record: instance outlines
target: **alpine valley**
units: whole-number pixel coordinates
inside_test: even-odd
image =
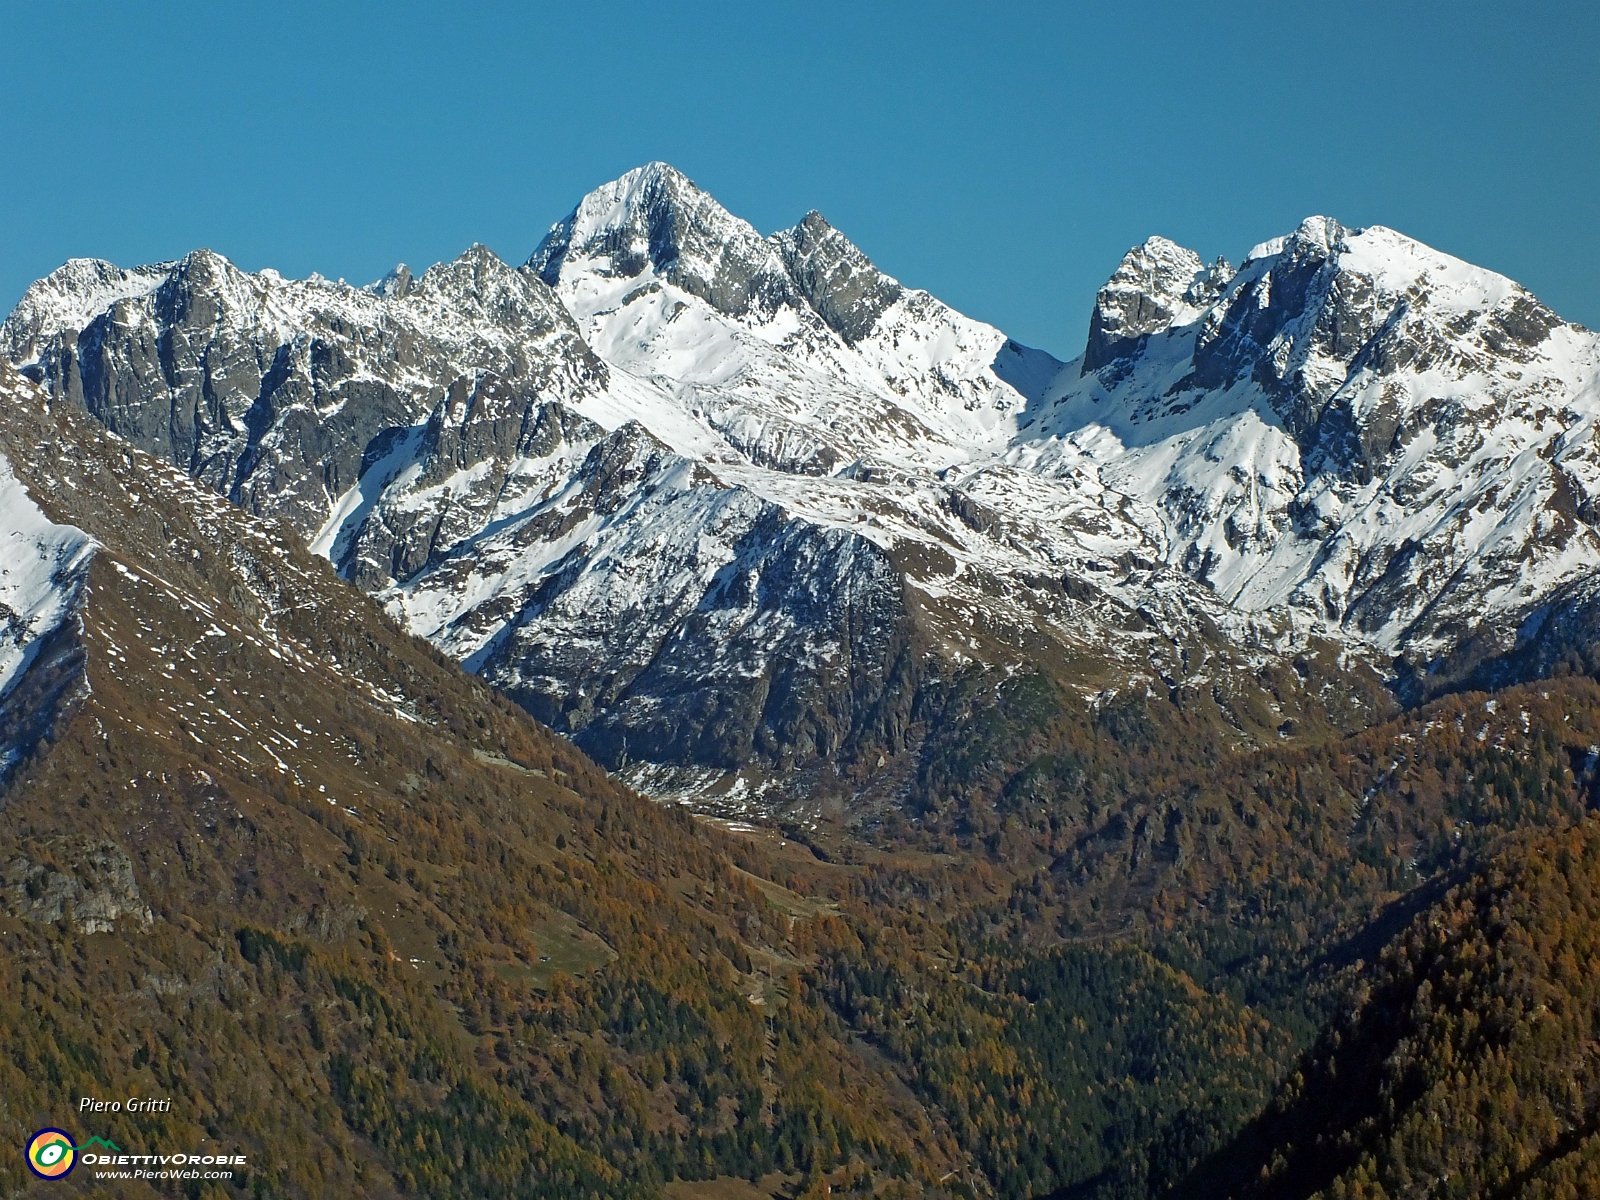
[[[0,1194],[43,1195],[12,1146],[89,1095],[173,1095],[171,1112],[82,1130],[127,1145],[227,1143],[253,1164],[230,1181],[70,1180],[83,1194],[228,1196],[945,1196],[1031,1198],[1585,1197],[1600,1189],[1600,1063],[1592,957],[1600,932],[1600,388],[1600,336],[1563,320],[1515,283],[1390,231],[1313,216],[1230,265],[1155,237],[1129,251],[1096,297],[1084,354],[1065,364],[890,278],[818,213],[766,237],[662,162],[589,193],[516,267],[486,249],[364,286],[243,271],[209,249],[148,267],[75,259],[32,286],[0,329]]]

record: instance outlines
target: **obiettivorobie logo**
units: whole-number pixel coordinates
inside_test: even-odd
[[[74,1144],[70,1136],[60,1129],[46,1128],[36,1132],[29,1141],[27,1148],[27,1161],[34,1174],[44,1179],[60,1179],[66,1177],[78,1162],[78,1151],[100,1147],[121,1153],[119,1146],[99,1137],[93,1137],[80,1146]]]
[[[247,1155],[157,1154],[128,1154],[115,1143],[95,1135],[78,1146],[63,1129],[46,1128],[38,1131],[28,1140],[26,1155],[29,1167],[40,1179],[64,1179],[79,1162],[96,1168],[131,1167],[137,1170],[116,1172],[96,1171],[101,1177],[139,1179],[232,1178],[233,1171],[172,1170],[178,1168],[247,1166]]]

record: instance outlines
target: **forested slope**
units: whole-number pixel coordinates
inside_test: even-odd
[[[1241,1141],[1194,1181],[1194,1194],[1272,1198],[1494,1197],[1500,1200],[1572,1200],[1600,1193],[1600,1028],[1600,820],[1591,818],[1556,833],[1524,839],[1416,919],[1385,951],[1361,986],[1354,1007],[1331,1025],[1289,1079],[1281,1095]]]
[[[394,624],[287,535],[209,496],[71,412],[52,412],[14,375],[7,380],[0,448],[51,520],[76,524],[99,540],[64,663],[82,673],[0,793],[0,1193],[24,1188],[24,1136],[49,1123],[133,1147],[217,1145],[250,1156],[251,1170],[236,1185],[252,1195],[650,1195],[671,1176],[796,1170],[848,1160],[914,1188],[949,1169],[936,1125],[895,1080],[851,1050],[841,1022],[791,983],[790,918],[773,897],[815,912],[826,908],[759,879],[761,852],[618,787],[569,746]],[[79,1097],[171,1096],[170,1113],[106,1115],[77,1129]]]

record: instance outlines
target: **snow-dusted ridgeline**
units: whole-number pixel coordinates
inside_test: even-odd
[[[252,510],[285,516],[350,579],[384,596],[395,614],[608,761],[781,764],[905,750],[920,688],[975,665],[1004,672],[1065,655],[1084,695],[1132,687],[1247,689],[1259,668],[1327,637],[1376,662],[1398,657],[1419,673],[1470,643],[1479,657],[1509,651],[1552,595],[1578,595],[1597,570],[1597,341],[1506,280],[1384,229],[1349,230],[1323,217],[1253,249],[1237,271],[1157,237],[1131,251],[1097,298],[1086,354],[1066,365],[889,278],[818,214],[765,237],[665,164],[649,164],[588,195],[516,270],[480,246],[414,280],[403,267],[370,287],[242,273],[209,252],[135,271],[76,261],[35,286],[0,331],[0,350],[48,387]]]

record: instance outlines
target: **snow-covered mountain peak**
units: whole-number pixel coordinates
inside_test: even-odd
[[[394,267],[379,280],[363,289],[387,299],[399,299],[404,297],[410,290],[414,282],[414,277],[408,265],[402,262]]]
[[[1086,374],[1135,352],[1148,337],[1176,325],[1187,324],[1201,314],[1234,277],[1231,267],[1221,258],[1209,269],[1197,253],[1160,236],[1153,236],[1129,251],[1097,296],[1081,371]]]
[[[151,295],[157,312],[168,315],[170,319],[209,323],[219,321],[249,322],[259,318],[265,306],[266,295],[281,281],[245,272],[221,254],[203,248],[190,252],[177,262]],[[345,286],[314,277],[298,284],[299,288],[318,286],[340,290]]]
[[[1331,217],[1309,216],[1291,235],[1275,238],[1254,247],[1246,258],[1237,284],[1241,293],[1251,289],[1250,300],[1258,300],[1260,281],[1269,278],[1298,284],[1315,272],[1361,278],[1382,296],[1426,308],[1436,314],[1479,314],[1531,294],[1510,279],[1442,252],[1422,242],[1381,225],[1351,229]],[[1316,305],[1328,299],[1327,288],[1307,290],[1294,286],[1295,297]]]
[[[639,386],[614,388],[624,411],[671,444],[688,449],[691,426],[712,434],[734,455],[780,471],[825,475],[866,454],[938,469],[1006,440],[1012,419],[1053,370],[1055,359],[1011,345],[1000,331],[956,313],[926,293],[901,287],[815,211],[792,228],[765,238],[670,167],[652,163],[592,192],[548,236],[523,270],[549,282],[574,317],[585,340],[613,371],[630,373]]]
[[[196,280],[221,277],[236,272],[242,274],[234,264],[223,255],[206,247],[200,247],[185,254],[175,265],[175,272]]]
[[[553,226],[527,263],[527,268],[568,297],[574,293],[582,276],[595,275],[611,279],[632,279],[649,272],[733,317],[763,319],[793,300],[793,288],[771,245],[750,225],[730,213],[676,169],[658,161],[636,169],[589,193],[566,219]]]
[[[1332,253],[1344,248],[1346,228],[1336,219],[1320,215],[1313,215],[1304,219],[1292,236],[1293,241],[1305,247],[1315,247],[1326,253]]]
[[[537,274],[512,268],[487,247],[475,243],[454,260],[429,267],[422,277],[404,289],[394,288],[389,291],[398,303],[436,308],[442,320],[476,319],[490,324],[517,338],[561,336],[581,342],[577,328],[565,306]],[[604,373],[591,356],[583,356],[590,367]]]
[[[1291,257],[1304,257],[1308,254],[1321,260],[1345,248],[1345,236],[1350,231],[1335,219],[1320,215],[1313,215],[1304,219],[1293,233],[1270,238],[1253,246],[1242,261],[1241,270],[1260,264],[1265,260],[1278,258],[1288,252]]]
[[[447,295],[453,298],[478,298],[509,289],[519,291],[529,286],[528,276],[518,272],[486,246],[475,242],[453,260],[434,264],[407,290]]]
[[[1374,225],[1352,233],[1340,248],[1339,268],[1371,278],[1375,284],[1390,294],[1402,295],[1415,289],[1433,311],[1452,314],[1489,311],[1515,298],[1532,296],[1511,279],[1444,253],[1386,227]]]
[[[0,353],[12,363],[23,365],[36,361],[50,337],[62,329],[82,330],[101,312],[119,300],[148,294],[166,278],[176,264],[167,262],[125,270],[109,262],[90,258],[76,258],[68,261],[47,276],[31,284],[13,311],[0,328]]]
[[[1255,611],[1285,607],[1390,652],[1430,655],[1456,643],[1490,611],[1510,614],[1600,563],[1600,539],[1590,522],[1567,515],[1591,501],[1600,473],[1591,473],[1587,431],[1600,414],[1594,382],[1600,339],[1566,324],[1515,283],[1378,225],[1356,230],[1319,215],[1253,249],[1235,278],[1198,312],[1178,288],[1197,259],[1159,242],[1134,249],[1101,296],[1096,333],[1078,378],[1060,378],[1039,418],[1018,441],[1014,457],[1068,479],[1088,461],[1100,483],[1156,503],[1167,562],[1210,584],[1235,607]]]
[[[823,216],[813,209],[793,228],[776,233],[771,239],[804,298],[825,322],[847,343],[855,346],[871,333],[879,318],[904,292],[898,282],[879,270],[846,236],[829,224]]]
[[[1369,379],[1428,370],[1459,382],[1498,372],[1506,363],[1530,364],[1547,353],[1541,346],[1563,322],[1513,281],[1454,258],[1382,226],[1350,230],[1331,218],[1311,217],[1288,237],[1257,247],[1224,296],[1207,313],[1193,351],[1193,371],[1184,386],[1214,392],[1249,376],[1263,388],[1271,405],[1303,444],[1324,440],[1330,430],[1318,427],[1334,399],[1357,375]],[[1401,392],[1392,397],[1404,408]]]
[[[1193,276],[1203,266],[1200,254],[1159,235],[1152,235],[1141,245],[1130,250],[1123,260],[1114,278],[1122,273],[1131,262],[1139,264],[1146,270],[1159,270],[1163,268],[1179,281]]]
[[[562,258],[591,255],[602,246],[616,258],[615,269],[624,274],[637,274],[647,261],[661,270],[671,267],[674,256],[682,253],[685,233],[708,237],[719,243],[737,238],[742,233],[747,241],[760,241],[758,232],[731,214],[681,172],[664,162],[653,162],[634,169],[586,194],[567,218],[553,226],[528,263],[543,275],[558,267]]]

